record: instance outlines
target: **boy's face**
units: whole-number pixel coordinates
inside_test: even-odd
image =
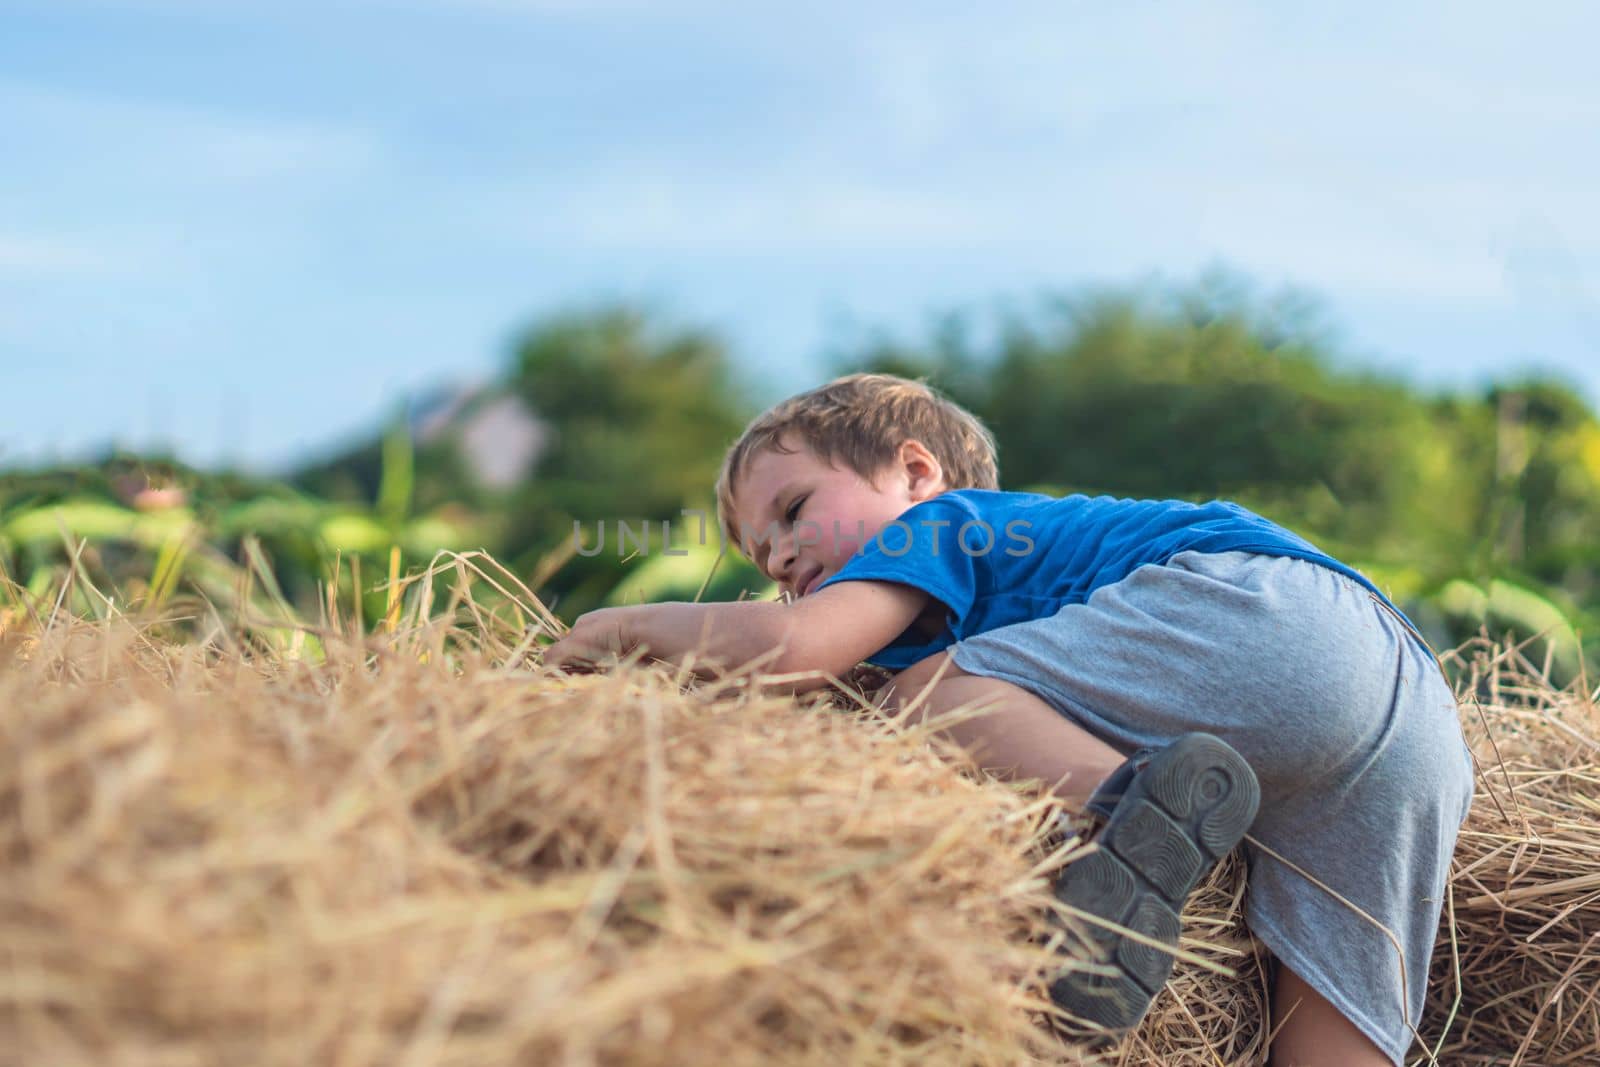
[[[940,465],[918,442],[906,442],[899,455],[870,481],[848,468],[834,468],[806,447],[785,441],[794,451],[765,450],[753,456],[733,491],[734,523],[744,543],[745,552],[762,571],[793,597],[805,596],[845,565],[861,546],[875,538],[881,529],[911,506],[944,490]]]

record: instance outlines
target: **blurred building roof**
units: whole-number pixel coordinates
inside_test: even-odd
[[[517,397],[486,386],[445,389],[426,397],[413,406],[410,421],[413,438],[419,445],[453,440],[470,475],[483,488],[502,490],[511,488],[527,477],[550,439],[550,428]]]

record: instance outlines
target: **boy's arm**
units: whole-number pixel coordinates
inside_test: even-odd
[[[795,602],[754,601],[703,604],[665,603],[603,609],[581,616],[570,631],[546,650],[543,662],[552,666],[595,664],[610,654],[623,655],[638,649],[655,658],[678,662],[692,652],[696,663],[710,669],[736,668],[780,648],[767,673],[813,676],[791,683],[796,691],[821,686],[886,646],[915,620],[930,599],[925,592],[899,583],[845,580]]]

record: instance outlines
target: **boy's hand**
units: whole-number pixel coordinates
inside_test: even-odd
[[[636,617],[641,607],[626,606],[599,609],[582,615],[566,634],[544,650],[543,661],[546,666],[567,670],[593,669],[609,658],[621,658],[644,647],[637,633]]]
[[[870,697],[888,685],[894,678],[894,672],[862,662],[841,675],[840,681],[864,695]]]

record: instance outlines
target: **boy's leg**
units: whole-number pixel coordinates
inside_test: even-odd
[[[1123,762],[1123,756],[1064,717],[1042,699],[1010,683],[969,674],[938,654],[896,675],[887,704],[892,710],[914,704],[913,716],[933,716],[965,706],[992,707],[987,714],[954,724],[944,731],[990,772],[1059,783],[1055,793],[1077,807],[1084,807],[1097,786]],[[1272,994],[1274,1026],[1278,1027],[1270,1052],[1272,1067],[1390,1067],[1391,1059],[1333,1004],[1279,961]]]
[[[941,653],[920,662],[895,676],[885,705],[893,712],[910,706],[913,718],[921,719],[968,706],[988,709],[981,715],[956,722],[942,731],[991,773],[1014,778],[1036,778],[1052,784],[1055,793],[1075,808],[1084,808],[1098,785],[1123,762],[1124,756],[1068,719],[1039,697],[1009,682],[968,674]]]
[[[1089,933],[1099,945],[1099,969],[1071,969],[1051,983],[1051,998],[1072,1018],[1114,1032],[1135,1026],[1168,978],[1178,941],[1183,903],[1208,870],[1238,843],[1256,814],[1259,794],[1255,775],[1239,753],[1211,734],[1191,731],[1160,749],[1146,749],[1127,759],[1057,712],[1051,704],[1009,683],[962,672],[941,655],[926,660],[898,676],[888,704],[918,716],[989,703],[991,711],[955,723],[944,730],[988,770],[1057,782],[1056,794],[1105,818],[1098,837],[1100,847],[1063,868],[1056,885],[1057,898],[1097,924]],[[1120,927],[1138,932],[1138,940],[1117,932]]]
[[[1279,961],[1272,996],[1274,1025],[1280,1026],[1269,1050],[1271,1067],[1390,1067],[1391,1059],[1335,1006]]]

